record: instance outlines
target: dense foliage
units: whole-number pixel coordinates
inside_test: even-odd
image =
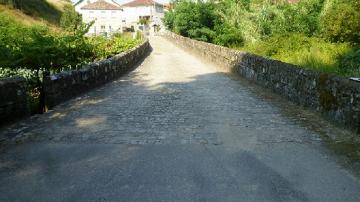
[[[54,69],[69,65],[75,65],[82,62],[94,59],[93,48],[92,46],[83,35],[86,30],[78,30],[72,33],[63,32],[59,33],[50,31],[47,27],[38,25],[29,27],[18,23],[15,20],[5,16],[0,15],[0,66],[3,67],[16,68],[20,67],[32,69],[42,69],[40,68]]]
[[[79,27],[83,26],[82,21],[82,16],[78,13],[76,12],[74,7],[71,5],[65,5],[64,11],[60,19],[60,26],[67,31],[76,31]]]
[[[139,44],[140,40],[141,39],[134,40],[128,37],[121,37],[123,36],[118,37],[114,37],[110,39],[107,38],[102,36],[98,36],[100,37],[94,37],[89,39],[89,40],[94,47],[94,52],[96,56],[97,59],[104,59],[114,55],[118,53],[123,52],[132,48]]]
[[[20,10],[25,14],[32,17],[37,18],[44,20],[48,23],[55,25],[59,25],[59,20],[62,14],[61,10],[53,4],[51,2],[50,4],[48,0],[0,0],[0,5],[4,5]],[[64,0],[63,0],[62,4],[66,4],[70,5],[72,1]]]
[[[98,37],[90,38],[84,36],[90,25],[80,23],[75,27],[71,23],[66,27],[64,22],[64,28],[68,31],[55,32],[51,31],[45,26],[36,25],[31,27],[20,24],[10,17],[0,14],[0,67],[5,67],[14,69],[19,68],[24,68],[36,70],[42,69],[53,70],[70,66],[76,66],[83,63],[91,62],[95,60],[106,58],[135,46],[139,41],[127,37],[117,36],[110,39],[102,37]]]
[[[342,42],[344,41],[356,43],[360,43],[360,0],[334,0],[332,1],[328,1],[323,10],[321,17],[321,30],[324,36],[329,39],[336,42],[338,41]]]
[[[30,94],[34,102],[38,102],[35,107],[43,107],[42,98],[42,75],[45,71],[56,72],[64,70],[75,69],[79,67],[83,64],[110,57],[114,55],[127,50],[139,44],[140,40],[135,40],[131,38],[120,35],[116,35],[111,38],[99,37],[87,37],[85,35],[92,24],[86,24],[82,23],[81,16],[76,13],[72,6],[66,7],[61,20],[62,30],[54,30],[45,25],[38,25],[28,26],[20,23],[15,19],[4,14],[0,13],[0,77],[22,76],[28,81]],[[33,111],[41,111],[34,108]]]
[[[336,73],[344,75],[360,75],[359,51],[360,35],[360,0],[351,1],[343,0],[301,0],[296,3],[290,3],[286,0],[231,0],[209,1],[176,0],[174,4],[174,10],[166,14],[164,22],[168,29],[184,36],[233,48],[245,50],[284,61],[301,65],[323,71]]]
[[[171,20],[166,20],[165,23],[173,28],[175,32],[185,36],[208,42],[212,41],[215,36],[215,34],[213,30],[215,25],[214,4],[202,3],[198,4],[192,1],[179,1],[176,8],[176,13],[169,12],[165,15],[173,19],[173,23]]]

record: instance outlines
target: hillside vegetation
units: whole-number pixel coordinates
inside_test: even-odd
[[[286,0],[223,0],[217,1],[211,0],[205,1],[175,0],[174,5],[174,10],[166,14],[164,22],[168,29],[181,35],[195,39],[250,52],[320,71],[333,73],[346,76],[360,76],[360,0],[300,0],[295,3],[290,3]]]
[[[44,100],[42,78],[45,72],[53,73],[80,68],[84,64],[110,57],[133,47],[140,43],[142,39],[134,39],[120,35],[114,35],[110,38],[101,36],[93,37],[88,37],[86,34],[93,23],[86,24],[82,22],[82,18],[68,1],[54,0],[49,1],[39,0],[1,0],[0,25],[0,78],[16,76],[24,77],[28,83],[31,107],[34,113],[44,111]]]
[[[55,27],[59,26],[61,16],[65,6],[71,5],[70,0],[0,0],[0,13],[5,14],[3,15],[9,16],[22,23],[27,25],[40,24],[46,24],[50,26]]]

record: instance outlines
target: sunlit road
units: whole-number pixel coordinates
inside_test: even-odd
[[[26,137],[16,144],[5,147],[0,155],[0,201],[218,201],[360,201],[360,182],[352,171],[347,169],[352,165],[343,161],[328,147],[324,138],[329,133],[338,134],[344,132],[327,124],[313,115],[301,110],[277,97],[233,76],[218,71],[216,67],[181,49],[163,38],[157,37],[151,39],[153,51],[136,70],[119,79],[63,104],[46,114],[33,117],[8,128],[3,128],[1,134],[9,136],[19,134]]]

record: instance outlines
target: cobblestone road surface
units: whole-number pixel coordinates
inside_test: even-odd
[[[346,131],[333,127],[310,113],[302,110],[270,93],[236,77],[217,70],[216,67],[203,61],[159,37],[151,38],[152,53],[136,70],[119,79],[63,104],[46,114],[33,117],[1,130],[0,136],[18,136],[17,142],[3,148],[0,157],[0,201],[360,201],[360,184],[356,173],[353,168],[357,168],[350,158],[339,155],[343,150],[351,152],[351,146],[339,150],[329,139],[345,143],[350,140],[338,137],[352,137]]]

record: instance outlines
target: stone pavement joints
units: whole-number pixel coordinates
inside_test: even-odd
[[[267,181],[262,185],[251,185],[245,189],[251,194],[262,187],[269,192],[269,196],[280,196],[271,199],[303,201],[308,197],[312,199],[338,198],[345,197],[351,201],[359,199],[359,194],[354,194],[360,187],[357,178],[337,164],[336,159],[327,149],[325,136],[329,136],[339,141],[347,141],[356,137],[343,130],[336,128],[309,112],[305,111],[262,89],[251,85],[247,82],[223,72],[218,71],[216,67],[193,56],[163,38],[155,37],[150,40],[154,49],[150,56],[134,71],[123,77],[58,106],[45,115],[38,115],[3,129],[0,135],[17,136],[15,142],[23,142],[25,146],[15,144],[14,152],[26,153],[28,144],[43,145],[54,144],[54,146],[71,144],[100,145],[133,145],[138,146],[157,145],[161,148],[174,144],[174,150],[165,150],[181,159],[188,152],[176,146],[187,145],[194,154],[194,164],[204,168],[200,161],[210,158],[218,163],[222,170],[234,177],[228,183],[234,184],[260,177]],[[259,175],[246,173],[236,173],[240,171],[249,172],[253,169],[240,164],[233,164],[232,159],[240,158],[259,171]],[[344,185],[348,186],[345,192],[328,194]],[[8,172],[5,164],[0,164],[0,177]],[[346,167],[356,166],[346,161],[338,160]],[[260,201],[275,201],[258,196]],[[206,155],[203,159],[196,159],[196,155]],[[325,193],[318,196],[320,186]],[[9,159],[13,153],[0,159]],[[101,146],[99,153],[106,151]],[[312,182],[316,178],[320,182]],[[291,187],[296,187],[300,192]],[[52,147],[46,146],[46,150]],[[109,158],[115,158],[111,154]],[[159,161],[159,165],[165,162]]]
[[[254,96],[248,86],[242,86],[222,72],[217,72],[216,67],[190,56],[184,51],[174,51],[174,45],[162,39],[153,39],[152,44],[156,47],[153,54],[136,70],[121,78],[59,106],[44,115],[38,115],[28,120],[15,125],[12,130],[5,132],[22,138],[27,136],[33,141],[76,142],[98,142],[109,143],[142,144],[152,143],[156,144],[171,143],[200,143],[221,144],[223,140],[219,137],[219,133],[230,132],[234,130],[265,130],[273,132],[275,140],[270,136],[260,137],[262,142],[275,142],[284,141],[303,142],[302,138],[318,141],[320,137],[312,136],[311,131],[305,130],[299,124],[288,118],[284,118],[278,108],[269,104],[261,98]],[[287,131],[293,131],[290,137]]]

